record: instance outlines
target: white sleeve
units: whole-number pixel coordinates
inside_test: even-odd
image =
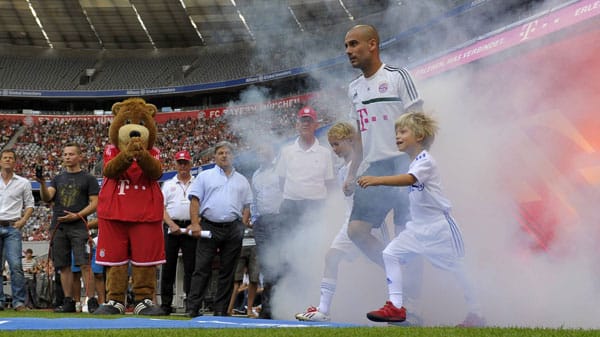
[[[435,168],[432,161],[429,158],[429,156],[424,156],[421,158],[417,158],[413,163],[409,169],[408,174],[412,175],[416,178],[419,183],[424,184],[432,177],[435,172]]]

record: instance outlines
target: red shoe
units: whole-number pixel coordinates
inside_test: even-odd
[[[404,307],[398,308],[393,305],[391,301],[386,301],[385,305],[381,308],[377,310],[367,313],[367,318],[372,321],[377,322],[402,322],[406,320],[406,310]]]
[[[463,322],[457,325],[457,327],[483,327],[487,324],[486,323],[484,318],[478,315],[473,313],[469,313]]]

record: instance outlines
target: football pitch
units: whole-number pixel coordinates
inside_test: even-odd
[[[129,315],[116,317],[108,316],[94,316],[87,314],[57,314],[45,311],[31,311],[24,313],[5,311],[0,313],[0,336],[11,336],[15,335],[27,337],[54,336],[73,336],[84,337],[89,336],[118,337],[133,336],[137,337],[148,336],[194,336],[271,337],[288,336],[292,337],[361,336],[385,337],[390,336],[400,337],[405,336],[415,337],[426,336],[430,337],[455,336],[539,336],[547,337],[561,336],[600,336],[600,330],[500,327],[472,328],[437,327],[405,327],[380,325],[376,326],[367,326],[341,323],[301,322],[295,321],[251,319],[239,317],[223,317],[203,316],[190,319],[180,316],[175,316],[148,318]]]

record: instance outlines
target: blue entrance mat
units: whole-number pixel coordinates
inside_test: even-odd
[[[178,328],[282,328],[291,327],[295,328],[308,327],[354,327],[359,326],[354,324],[326,322],[308,322],[277,320],[255,319],[236,317],[225,317],[201,316],[188,320],[175,320],[155,318],[150,318],[130,317],[115,319],[89,318],[58,318],[54,319],[42,318],[4,318],[0,317],[0,330],[46,330],[111,329]]]

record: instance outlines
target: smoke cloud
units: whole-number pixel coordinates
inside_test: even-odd
[[[588,154],[597,150],[599,141],[576,153],[551,137],[559,134],[577,144],[586,143],[572,134],[587,116],[589,101],[576,85],[568,91],[557,90],[557,84],[569,77],[560,66],[567,64],[576,70],[580,61],[574,52],[558,48],[553,53],[525,58],[536,50],[531,51],[523,51],[464,66],[445,74],[417,83],[427,109],[440,121],[441,129],[431,150],[440,167],[446,194],[454,205],[453,214],[462,228],[467,250],[466,263],[480,299],[485,317],[490,325],[505,326],[598,328],[598,283],[596,238],[599,215],[593,210],[599,195],[582,176],[580,168],[599,161]],[[277,290],[273,301],[275,318],[290,319],[309,305],[317,305],[325,253],[344,220],[341,194],[335,194],[328,202],[322,221],[303,225],[301,237],[290,236],[285,245],[292,268]],[[383,270],[362,257],[352,262],[340,264],[338,284],[331,315],[333,321],[369,324],[364,314],[381,306],[388,297]],[[433,268],[426,262],[420,311],[425,326],[453,325],[461,321],[466,314],[462,292],[449,274]],[[279,118],[276,111],[265,110],[251,117],[230,118],[230,126],[252,146],[258,142],[281,143],[291,138],[260,131],[267,121]],[[375,22],[360,21],[349,24],[372,23],[382,32],[396,32],[398,18],[416,18],[421,13],[437,13],[443,11],[433,2],[424,2],[419,8],[391,6],[383,20]],[[459,43],[482,26],[474,17],[467,21],[446,21],[438,40],[427,41],[429,45],[444,44],[450,35]],[[422,57],[426,46],[404,41],[400,47],[386,51],[383,58],[386,63],[400,66]],[[523,206],[541,205],[533,220],[550,227],[548,236],[534,235],[523,222]],[[356,72],[344,72],[343,80],[326,72],[313,75],[325,88],[338,87],[349,82]],[[266,89],[250,88],[235,105],[272,100]],[[331,98],[339,110],[348,110],[341,93]],[[344,33],[331,42],[342,54]],[[256,54],[257,63],[264,62],[266,54]],[[538,67],[531,67],[535,60],[543,60]],[[332,56],[328,50],[322,58]],[[579,121],[578,125],[569,125],[574,120]]]

